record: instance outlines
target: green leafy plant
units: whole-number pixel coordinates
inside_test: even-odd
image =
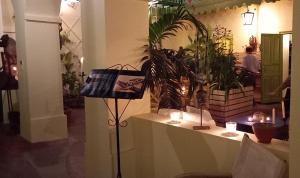
[[[62,75],[63,86],[64,90],[64,98],[68,97],[69,98],[79,97],[80,89],[80,80],[79,80],[75,70],[74,69],[74,64],[73,59],[77,57],[78,56],[74,56],[73,52],[68,48],[68,45],[74,43],[69,39],[69,34],[64,31],[63,30],[61,26],[60,27],[60,43],[62,52],[60,58],[61,56],[61,61],[65,69],[65,71]]]
[[[67,52],[69,53],[62,54],[62,62],[65,68],[66,72],[62,74],[63,83],[64,91],[64,95],[67,96],[72,97],[77,96],[75,97],[79,96],[80,88],[80,83],[77,77],[76,73],[73,69],[74,64],[72,61],[73,57],[73,53],[71,52]]]
[[[181,106],[181,77],[184,76],[189,77],[191,81],[196,81],[196,76],[194,72],[196,69],[196,61],[193,55],[188,55],[184,49],[176,50],[162,49],[161,40],[176,36],[177,32],[181,30],[186,30],[194,27],[197,31],[197,37],[206,35],[207,31],[204,25],[199,21],[183,6],[179,6],[174,11],[164,14],[155,22],[149,24],[149,43],[146,47],[145,52],[148,54],[141,60],[142,64],[142,69],[146,76],[146,87],[149,88],[152,93],[157,93],[153,95],[159,104],[158,108],[165,107],[170,107],[177,108]],[[190,82],[194,84],[190,86],[189,92],[192,93],[196,82]]]
[[[230,39],[227,38],[232,36],[231,31],[225,28],[217,26],[214,31],[212,41],[214,41],[214,45],[211,46],[214,48],[210,48],[209,52],[211,56],[210,63],[209,63],[211,82],[210,88],[213,90],[221,90],[225,91],[225,100],[227,101],[230,89],[240,88],[243,92],[243,86],[240,80],[240,77],[235,66],[236,62],[236,58],[233,54],[231,48],[228,48],[228,43],[225,42]]]

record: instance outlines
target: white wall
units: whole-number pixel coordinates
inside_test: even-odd
[[[263,3],[260,5],[253,5],[249,6],[249,10],[255,13],[253,24],[252,26],[242,24],[241,14],[247,11],[247,7],[242,7],[224,10],[219,10],[217,12],[199,15],[196,17],[210,29],[212,29],[219,25],[228,29],[228,30],[232,30],[233,36],[233,46],[234,52],[245,52],[245,46],[249,45],[249,37],[252,35],[256,36],[260,43],[260,33],[278,33],[284,31],[292,31],[292,24],[293,2],[290,0],[282,0],[275,3]],[[185,46],[189,44],[187,37],[188,35],[192,35],[193,31],[185,32],[179,32],[178,36],[165,40],[163,44],[166,48],[178,49],[179,46]]]
[[[138,65],[143,53],[143,45],[147,43],[148,29],[148,11],[147,2],[143,1],[129,0],[90,0],[88,1],[82,1],[82,19],[83,41],[83,50],[86,61],[84,67],[85,72],[90,72],[91,69],[98,68],[105,68],[119,63],[124,64]],[[86,159],[86,177],[104,177],[110,178],[112,169],[110,143],[109,138],[107,120],[109,116],[108,111],[101,99],[95,98],[86,98],[86,143],[85,147]],[[145,113],[150,112],[150,96],[146,94],[143,100],[132,101],[125,112],[124,119],[137,113]],[[127,100],[120,102],[120,113],[122,110]],[[114,113],[114,106],[112,110]],[[109,102],[113,105],[112,101]]]
[[[253,25],[249,25],[243,26],[242,21],[241,14],[247,11],[246,7],[237,8],[225,10],[221,10],[215,13],[211,13],[204,15],[199,15],[198,18],[201,22],[205,24],[208,28],[213,29],[218,25],[219,25],[228,29],[228,30],[232,30],[233,38],[233,46],[234,52],[240,52],[244,51],[244,46],[248,45],[249,37],[252,35],[256,36],[257,32],[257,5],[253,5],[248,7],[250,11],[255,13],[255,16],[253,21]]]
[[[21,126],[21,136],[31,142],[35,142],[48,141],[58,139],[62,139],[67,137],[67,126],[66,117],[63,112],[62,93],[62,83],[59,52],[59,40],[58,31],[60,0],[44,0],[43,2],[35,0],[13,0],[16,17],[16,34],[18,62],[19,80]]]
[[[185,123],[178,126],[174,126],[162,123],[169,120],[152,114],[134,116],[129,119],[129,125],[125,128],[121,128],[121,138],[122,168],[124,177],[133,178],[173,178],[178,174],[185,172],[222,173],[230,174],[235,160],[239,150],[241,141],[244,133],[239,131],[237,137],[228,137],[222,136],[226,129],[214,126],[208,131],[196,131],[191,129],[194,123]],[[271,144],[264,146],[280,158],[288,161],[288,142],[273,139]],[[253,134],[249,134],[250,138],[256,142],[257,140]],[[116,145],[112,145],[113,150]]]
[[[11,1],[12,0],[1,0],[0,5],[2,8],[2,13],[1,15],[3,27],[2,26],[3,30],[4,33],[8,33],[14,37],[15,37],[15,25],[14,12],[13,7]]]
[[[282,1],[278,1],[275,3],[262,3],[259,7],[259,17],[258,28],[259,33],[276,33],[274,34],[284,31],[292,31],[292,27],[293,7],[293,1],[291,0],[280,0]]]

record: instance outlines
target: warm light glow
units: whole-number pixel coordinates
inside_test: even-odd
[[[281,21],[285,21],[285,17],[278,17],[276,10],[276,9],[273,8],[266,5],[261,5],[259,9],[260,22],[259,23],[260,33],[279,33],[279,18]]]
[[[84,57],[81,57],[80,59],[80,63],[83,64],[84,60]]]
[[[248,121],[251,122],[253,121],[253,118],[252,117],[248,117]]]
[[[17,71],[17,67],[15,65],[14,67],[13,65],[12,70]]]
[[[186,112],[182,112],[182,119],[185,121],[193,121],[193,116],[190,114]]]
[[[266,121],[271,121],[270,117],[266,117]]]
[[[182,88],[182,94],[185,95],[186,93],[186,87],[184,86],[182,86],[181,90]]]
[[[237,123],[235,122],[226,122],[226,130],[229,132],[235,132],[236,131]]]
[[[158,3],[158,1],[157,0],[153,0],[149,2],[148,1],[148,5],[151,7]]]
[[[180,118],[180,112],[171,112],[170,115],[171,120],[178,121]]]
[[[243,25],[252,25],[254,17],[254,13],[249,11],[248,9],[247,12],[243,13],[242,14],[242,21]]]
[[[261,118],[260,123],[264,123],[264,120],[262,119]]]

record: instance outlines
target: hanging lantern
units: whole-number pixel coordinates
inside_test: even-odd
[[[240,14],[242,15],[242,19],[243,25],[252,25],[254,17],[254,13],[249,11],[248,6],[247,8],[247,12]]]

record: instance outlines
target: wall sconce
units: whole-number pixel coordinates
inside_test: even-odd
[[[254,17],[254,12],[250,12],[248,8],[248,5],[247,7],[247,11],[246,12],[241,14],[242,15],[242,19],[243,25],[252,25]]]

